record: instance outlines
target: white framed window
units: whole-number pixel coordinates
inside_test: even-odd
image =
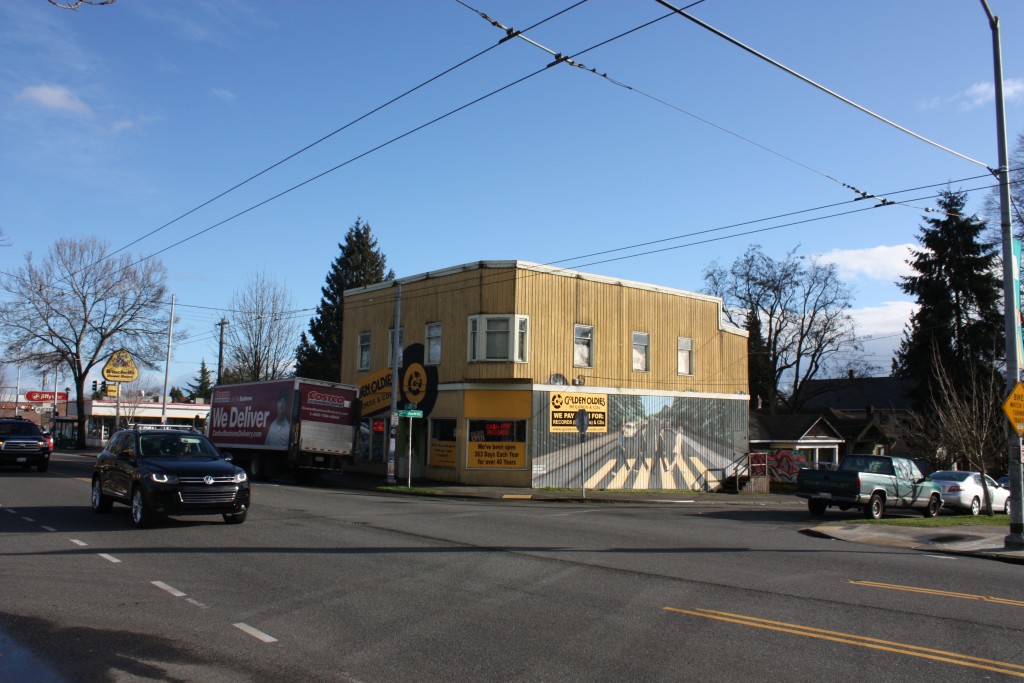
[[[371,357],[371,332],[360,332],[358,339],[358,370],[362,371],[369,370]]]
[[[506,361],[527,362],[529,349],[529,316],[511,315],[478,315],[470,317],[468,323],[468,357],[469,361],[490,362]]]
[[[392,327],[389,331],[388,360],[388,367],[394,367],[394,356],[395,352],[394,339],[394,330]],[[400,328],[398,336],[399,352],[400,354],[404,349],[404,328]]]
[[[693,338],[677,337],[677,373],[680,375],[693,375]]]
[[[645,372],[649,371],[650,347],[650,334],[645,332],[632,332],[632,367],[633,371]]]
[[[442,341],[442,324],[438,322],[436,323],[428,323],[425,330],[426,348],[425,364],[429,365],[438,365],[441,359]]]
[[[593,326],[576,324],[574,330],[573,363],[574,367],[593,368],[593,352],[594,330]]]

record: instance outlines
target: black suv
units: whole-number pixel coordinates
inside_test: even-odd
[[[132,521],[136,527],[150,526],[163,516],[221,514],[226,522],[239,524],[245,521],[250,503],[250,486],[245,471],[230,462],[230,454],[222,456],[214,445],[203,435],[191,429],[165,428],[156,429],[134,428],[117,432],[97,458],[93,475],[91,501],[94,512],[109,512],[113,501],[130,505]]]
[[[18,417],[0,419],[0,465],[20,466],[27,469],[33,466],[40,472],[45,472],[48,468],[51,451],[48,441],[36,424],[26,419]]]

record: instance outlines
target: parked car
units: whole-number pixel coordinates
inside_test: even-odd
[[[852,507],[860,508],[867,519],[881,519],[888,508],[917,509],[926,517],[936,517],[944,502],[939,486],[923,476],[914,462],[906,457],[866,454],[845,456],[836,470],[798,469],[795,496],[807,499],[810,513],[821,517],[832,505],[844,511]]]
[[[1009,475],[1007,474],[996,479],[996,483],[1004,488],[1009,489],[1010,485],[1009,480]]]
[[[941,470],[932,473],[929,478],[941,487],[942,498],[945,506],[963,511],[977,516],[983,508],[984,494],[981,474],[977,472],[957,470]],[[1008,488],[1001,486],[994,480],[986,475],[986,481],[992,501],[992,510],[1009,514],[1010,508],[1010,492]]]
[[[169,515],[201,515],[220,514],[226,522],[238,524],[245,521],[250,504],[250,487],[246,472],[232,463],[229,454],[222,455],[210,440],[196,430],[171,428],[149,429],[140,427],[117,431],[97,458],[92,479],[91,504],[96,513],[108,512],[115,501],[131,506],[131,520],[136,527],[148,526]]]
[[[45,472],[48,468],[52,448],[37,425],[29,420],[20,417],[0,419],[0,465],[17,466],[28,469],[34,466],[40,472]]]

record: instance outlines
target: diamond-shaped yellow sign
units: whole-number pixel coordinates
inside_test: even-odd
[[[1003,404],[1003,409],[1013,427],[1019,436],[1024,436],[1024,384],[1017,382],[1014,388]]]
[[[102,370],[102,376],[109,382],[132,382],[138,379],[139,373],[135,364],[128,351],[123,349],[114,352]]]

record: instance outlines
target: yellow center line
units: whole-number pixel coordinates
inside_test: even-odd
[[[937,661],[1024,678],[1024,666],[1011,663],[980,658],[972,656],[851,634],[815,628],[707,609],[687,610],[678,608],[664,607],[668,611],[769,630],[787,633],[818,639]]]
[[[964,599],[968,599],[1024,607],[1024,601],[1020,601],[997,597],[946,591],[917,587],[883,583],[868,581],[849,581],[850,584],[855,585],[878,588],[943,596]]]

